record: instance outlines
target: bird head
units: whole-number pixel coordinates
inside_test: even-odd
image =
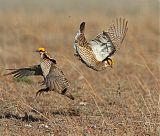
[[[108,67],[108,66],[112,68],[112,66],[114,63],[114,61],[112,59],[108,58],[104,61],[104,66],[107,67]]]
[[[46,48],[39,48],[35,51],[38,52],[39,52],[41,56],[46,53],[47,53],[45,49]]]

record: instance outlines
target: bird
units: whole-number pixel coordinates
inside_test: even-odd
[[[73,100],[74,100],[74,97],[70,94],[67,91],[70,85],[63,72],[57,65],[57,64],[56,60],[50,57],[47,53],[45,49],[46,48],[39,48],[35,51],[38,52],[40,55],[40,64],[38,65],[33,65],[33,66],[16,69],[8,69],[6,70],[11,70],[11,72],[3,75],[13,75],[14,78],[21,78],[29,76],[42,76],[44,79],[42,83],[42,85],[45,85],[45,88],[43,88],[38,91],[37,90],[36,96],[40,95],[45,92],[51,91],[55,91],[59,93],[60,94],[64,95]]]
[[[117,18],[115,22],[110,25],[107,31],[103,31],[90,41],[87,41],[85,35],[85,24],[87,23],[83,22],[81,23],[78,31],[75,37],[74,43],[74,47],[75,51],[74,56],[75,56],[80,60],[88,67],[96,71],[100,71],[104,70],[108,67],[111,67],[112,69],[112,66],[114,63],[112,59],[110,57],[120,48],[125,37],[128,29],[128,21],[124,18]]]

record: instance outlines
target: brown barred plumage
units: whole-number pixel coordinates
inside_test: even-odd
[[[84,34],[85,28],[85,22],[83,22],[80,24],[80,28],[76,36],[75,37],[75,41],[74,45],[76,52],[75,56],[78,56],[80,60],[84,63],[89,67],[97,71],[100,71],[105,69],[109,66],[112,67],[112,59],[108,58],[110,57],[118,50],[124,39],[127,31],[128,30],[127,25],[128,23],[129,22],[124,19],[122,21],[121,17],[120,19],[116,19],[116,23],[111,25],[106,33],[105,31],[104,31],[96,36],[94,39],[89,42],[87,42],[87,41]]]
[[[36,96],[42,94],[40,93],[51,91],[55,91],[61,94],[66,96],[71,99],[74,100],[74,97],[70,94],[67,92],[66,92],[69,87],[69,85],[68,81],[65,76],[61,69],[59,68],[58,67],[55,60],[49,57],[44,49],[45,48],[40,48],[37,50],[40,54],[41,58],[40,65],[36,65],[31,67],[26,68],[14,69],[8,69],[13,71],[4,75],[11,75],[13,74],[15,78],[21,78],[26,76],[39,75],[44,77],[44,79],[43,83],[46,87],[46,88],[39,90],[36,94]]]
[[[97,71],[99,71],[105,69],[104,64],[101,62],[96,60],[95,55],[93,54],[91,49],[87,47],[79,46],[78,45],[77,50],[78,52],[80,57],[81,57],[83,63],[84,63],[89,67]]]
[[[40,65],[43,72],[43,75],[46,79],[46,75],[47,76],[49,72],[51,67],[52,61],[49,60],[45,58],[43,58],[42,60],[41,58]]]

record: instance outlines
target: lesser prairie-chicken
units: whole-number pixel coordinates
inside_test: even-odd
[[[44,78],[43,84],[47,87],[44,88],[39,90],[36,94],[36,96],[41,94],[42,92],[55,91],[59,93],[60,94],[64,95],[73,100],[74,100],[74,97],[70,94],[67,91],[68,87],[69,89],[69,85],[68,81],[65,76],[61,69],[59,68],[58,67],[55,59],[49,57],[47,53],[44,48],[40,48],[36,51],[40,53],[40,63],[39,65],[35,65],[30,67],[15,69],[7,69],[13,71],[4,75],[12,75],[16,78],[21,78],[27,76],[43,76]]]
[[[99,34],[92,40],[88,42],[85,37],[84,30],[85,32],[85,22],[82,22],[78,31],[78,32],[75,37],[74,47],[76,52],[75,55],[76,56],[85,64],[90,68],[95,69],[93,70],[100,71],[105,69],[109,66],[112,67],[113,62],[111,58],[110,57],[118,50],[124,39],[126,35],[128,29],[127,25],[128,23],[129,22],[124,19],[118,18],[120,19],[116,19],[115,23],[111,24],[108,30],[106,31],[104,31]]]

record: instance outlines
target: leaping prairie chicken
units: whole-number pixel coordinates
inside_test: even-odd
[[[55,91],[61,94],[66,96],[71,99],[74,100],[74,97],[66,92],[69,86],[68,80],[66,78],[64,74],[61,69],[57,67],[56,60],[55,60],[52,58],[50,58],[44,48],[37,48],[39,49],[35,52],[39,52],[40,54],[41,59],[40,60],[40,64],[25,68],[13,69],[7,69],[13,71],[4,75],[12,75],[16,78],[21,78],[27,76],[43,76],[44,78],[43,84],[47,87],[44,88],[39,90],[36,94],[36,96],[41,94],[42,92]]]
[[[78,32],[75,37],[74,47],[76,52],[75,55],[76,56],[84,63],[90,68],[95,69],[93,70],[100,71],[105,69],[109,66],[112,67],[113,62],[111,58],[110,58],[120,47],[125,37],[128,27],[127,28],[128,21],[127,21],[124,19],[118,18],[120,19],[116,19],[116,22],[110,25],[109,29],[106,31],[104,31],[99,34],[92,40],[88,42],[85,37],[84,30],[85,32],[85,22],[83,22],[80,24],[80,28]]]

